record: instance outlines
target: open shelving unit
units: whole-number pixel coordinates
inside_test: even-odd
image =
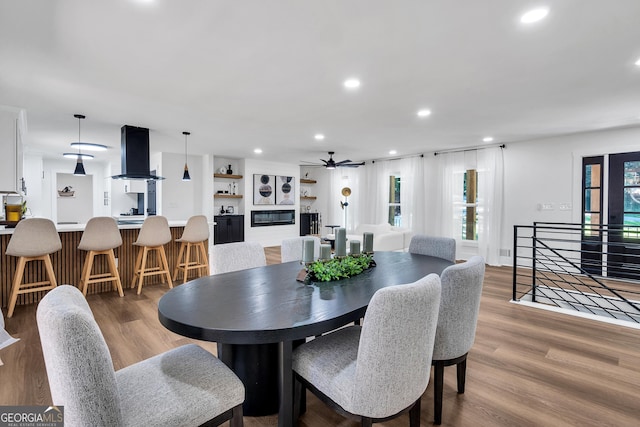
[[[229,174],[224,174],[214,173],[214,178],[219,179],[228,179],[239,180],[243,179],[243,175]],[[222,193],[214,193],[214,198],[227,199],[242,199],[243,195],[238,194],[232,195],[234,194]]]

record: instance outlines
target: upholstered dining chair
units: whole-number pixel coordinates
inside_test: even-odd
[[[138,236],[133,245],[140,247],[136,259],[134,274],[132,282],[132,288],[138,279],[138,285],[137,294],[140,294],[144,281],[144,277],[155,275],[160,275],[164,277],[169,284],[169,288],[173,288],[173,285],[166,255],[164,245],[170,242],[172,238],[167,218],[163,216],[149,216],[144,221]],[[156,256],[156,266],[152,266],[148,265],[149,258],[148,256],[150,252],[155,252]]]
[[[310,239],[314,241],[314,259],[318,259],[320,252],[320,238],[315,236],[302,236],[288,239],[284,239],[281,243],[281,262],[297,261],[302,260],[302,253],[303,241]]]
[[[115,258],[114,249],[122,245],[122,239],[120,231],[114,218],[110,217],[93,217],[87,223],[78,246],[78,249],[86,251],[87,253],[82,271],[80,282],[80,288],[86,297],[89,284],[108,282],[112,282],[113,288],[118,292],[120,297],[124,296],[120,276],[117,267]],[[91,274],[95,258],[103,254],[107,259],[108,273]]]
[[[256,242],[235,242],[231,243],[214,245],[212,251],[212,260],[213,274],[218,274],[258,267],[266,265],[266,258],[263,246]]]
[[[455,262],[456,260],[456,242],[454,238],[435,237],[417,234],[412,237],[410,242],[408,251],[411,253],[433,256]]]
[[[230,419],[232,426],[242,426],[242,404],[244,400],[244,386],[234,373],[216,357],[195,344],[188,344],[115,371],[107,345],[85,298],[77,288],[67,285],[61,285],[47,294],[41,301],[37,309],[37,321],[53,403],[64,406],[65,426],[197,426],[208,422],[216,426]]]
[[[442,295],[432,361],[434,368],[434,414],[435,424],[441,424],[442,416],[444,367],[456,364],[457,368],[457,385],[458,393],[464,393],[466,373],[466,363],[467,355],[474,342],[485,269],[484,259],[480,256],[474,256],[465,262],[448,267],[441,273]]]
[[[199,277],[210,274],[210,269],[208,256],[206,252],[205,243],[209,237],[209,225],[207,221],[207,217],[203,215],[197,215],[189,218],[185,226],[182,236],[174,241],[181,243],[178,256],[178,260],[173,273],[173,280],[176,280],[180,271],[183,271],[183,283],[186,283],[190,270],[195,270]],[[195,254],[191,251],[195,249]]]
[[[363,326],[349,326],[319,337],[301,345],[294,350],[292,362],[295,377],[296,401],[300,398],[297,393],[307,388],[340,414],[360,420],[362,427],[396,416],[409,410],[411,427],[420,425],[420,399],[426,389],[429,379],[431,358],[437,321],[441,289],[439,277],[433,273],[413,283],[386,287],[376,292],[371,300],[365,315]]]
[[[9,242],[6,249],[6,255],[18,257],[8,309],[7,317],[12,318],[17,301],[18,295],[50,290],[58,286],[50,255],[62,249],[62,244],[54,223],[50,219],[42,218],[28,218],[19,221]],[[29,280],[29,275],[25,278],[25,268],[27,263],[34,261],[43,261],[45,280],[27,283],[23,280]]]

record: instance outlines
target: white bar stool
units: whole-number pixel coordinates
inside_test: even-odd
[[[81,292],[86,296],[87,290],[89,284],[113,281],[113,288],[118,292],[121,297],[124,296],[120,276],[115,261],[114,248],[118,247],[122,245],[122,238],[116,222],[112,217],[94,217],[89,220],[82,235],[78,249],[88,251],[83,268],[80,283]],[[106,255],[109,269],[109,273],[90,274],[92,273],[94,258],[99,255]]]
[[[50,254],[62,249],[61,240],[53,222],[44,218],[30,218],[19,221],[7,246],[6,254],[12,256],[19,257],[14,276],[7,317],[12,318],[18,295],[42,291],[47,291],[56,287],[57,283],[51,261]],[[26,263],[31,261],[43,261],[47,280],[37,282],[23,283]]]
[[[152,216],[145,219],[137,239],[133,244],[142,247],[137,256],[135,271],[132,282],[132,287],[135,287],[136,277],[138,280],[138,287],[137,294],[141,293],[144,277],[155,275],[164,275],[169,285],[169,288],[173,288],[173,285],[164,247],[165,244],[171,242],[171,235],[167,219],[162,216]],[[147,266],[148,254],[151,250],[157,252],[157,266]]]
[[[209,227],[206,216],[202,215],[199,215],[190,217],[180,238],[174,241],[181,242],[176,266],[174,270],[173,279],[175,281],[180,271],[183,271],[183,284],[187,281],[189,270],[196,270],[198,277],[205,275],[210,275],[210,268],[205,246],[205,242],[209,237]],[[193,246],[195,250],[195,257],[192,257],[191,250]]]

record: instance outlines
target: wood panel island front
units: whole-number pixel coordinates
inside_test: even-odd
[[[87,252],[77,249],[85,226],[81,224],[60,225],[56,226],[62,243],[62,249],[50,255],[58,284],[68,284],[79,287],[82,270]],[[123,287],[127,295],[127,289],[133,289],[132,282],[138,248],[133,245],[137,238],[142,224],[122,224],[118,226],[124,244],[114,250]],[[14,229],[10,228],[0,228],[0,301],[3,308],[7,308],[11,292],[11,287],[17,263],[18,258],[6,255],[6,249]],[[176,264],[180,245],[174,240],[181,237],[186,221],[169,221],[172,241],[165,246],[168,263],[172,273]],[[25,270],[25,280],[30,282],[35,281],[40,277],[44,277],[44,267],[41,262],[29,262]],[[35,292],[28,294],[20,295],[17,302],[17,306],[39,302],[46,292]],[[111,282],[90,285],[87,293],[114,292]],[[101,256],[96,258],[94,262],[94,272],[102,272],[107,271],[107,264],[106,257]],[[157,276],[145,278],[144,284],[160,283],[161,278]]]

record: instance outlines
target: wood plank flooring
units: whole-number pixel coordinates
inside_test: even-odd
[[[622,327],[560,314],[510,303],[512,270],[507,267],[487,267],[475,344],[468,356],[466,393],[459,395],[455,392],[455,368],[446,368],[443,415],[443,426],[640,426],[640,330]],[[129,290],[122,299],[114,292],[89,295],[88,300],[110,348],[115,368],[119,369],[172,348],[193,341],[167,331],[157,320],[157,301],[169,288],[165,285],[144,286],[141,296]],[[7,331],[22,340],[0,352],[4,366],[0,366],[0,405],[50,404],[50,394],[35,319],[35,305],[17,307],[13,318],[5,320]],[[307,411],[298,424],[306,427],[351,426],[358,425],[337,415],[309,394]],[[431,380],[422,402],[422,425],[431,425],[433,420],[433,386]],[[245,416],[245,425],[249,427],[278,425],[275,416],[253,418]],[[409,426],[406,415],[379,425],[390,427]],[[279,247],[266,249],[268,263],[279,262]],[[215,343],[198,342],[202,346],[215,354]]]

